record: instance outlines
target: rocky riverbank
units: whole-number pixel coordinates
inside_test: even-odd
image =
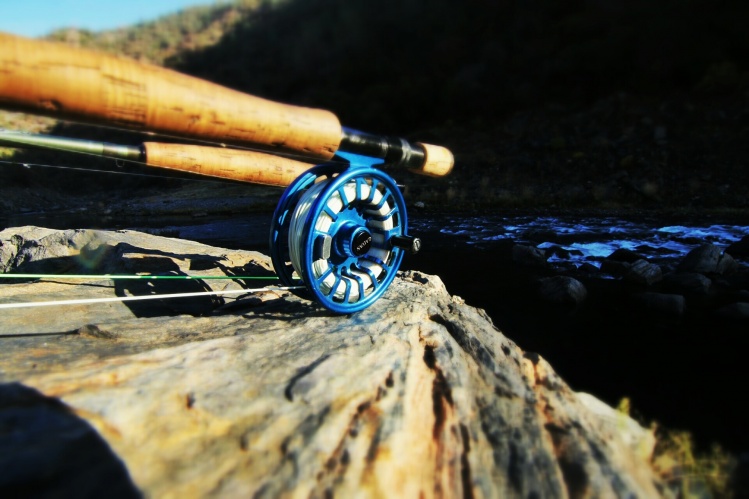
[[[641,238],[648,226],[654,230],[665,225],[639,224],[634,232],[631,223],[609,223],[596,225],[575,217],[520,230],[510,216],[506,222],[510,228],[504,233],[485,217],[461,237],[459,223],[449,225],[455,245],[432,252],[427,244],[424,252],[405,264],[421,271],[440,274],[449,289],[485,309],[504,333],[529,349],[542,353],[572,386],[591,391],[613,405],[626,397],[645,421],[655,421],[667,427],[691,430],[704,449],[717,442],[737,453],[745,453],[749,443],[742,430],[744,417],[741,384],[736,374],[746,348],[747,318],[745,314],[749,270],[746,252],[747,236],[734,242],[698,230]],[[425,241],[438,236],[424,232]],[[611,245],[611,238],[624,244]],[[632,248],[615,250],[616,245]]]
[[[324,495],[521,496],[611,495],[672,496],[685,489],[704,492],[705,480],[685,477],[683,465],[657,453],[654,433],[588,394],[573,391],[540,355],[524,350],[497,330],[485,313],[450,295],[438,277],[414,271],[400,274],[382,300],[355,316],[331,316],[313,303],[280,291],[198,300],[157,300],[146,306],[118,303],[43,309],[43,313],[6,309],[1,320],[0,418],[16,437],[1,440],[2,488],[22,492],[71,491],[82,483],[93,493],[116,487],[123,497],[136,494],[246,495],[275,496],[282,494]],[[59,231],[27,227],[0,231],[0,265],[4,272],[93,272],[265,276],[270,272],[268,258],[256,252],[234,251],[128,231]],[[101,277],[72,283],[61,279],[0,284],[2,303],[78,297],[109,297],[177,291],[157,281],[123,286]],[[197,278],[181,291],[249,288],[251,280],[221,281]],[[92,459],[101,473],[91,473]]]
[[[587,298],[586,282],[597,279],[619,279],[625,289],[626,303],[619,302],[613,306],[629,306],[640,312],[670,317],[682,317],[688,314],[707,315],[749,326],[749,235],[723,250],[709,242],[695,247],[681,260],[670,266],[651,262],[636,251],[619,249],[599,261],[577,267],[564,265],[565,250],[555,247],[544,249],[523,245],[515,245],[512,249],[512,258],[517,263],[523,265],[554,268],[560,271],[560,275],[541,278],[538,282],[538,294],[541,299],[554,304],[574,306],[580,306]],[[554,265],[547,262],[551,256],[561,256]]]

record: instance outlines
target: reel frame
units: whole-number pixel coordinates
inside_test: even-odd
[[[340,152],[337,159],[345,159],[350,164],[330,163],[316,166],[301,175],[287,187],[274,211],[270,234],[270,250],[273,266],[283,284],[287,286],[305,285],[305,289],[293,292],[304,298],[313,298],[330,311],[341,314],[351,314],[367,308],[382,296],[394,279],[409,245],[416,240],[407,236],[407,217],[405,201],[394,179],[373,165],[382,163],[382,159]]]

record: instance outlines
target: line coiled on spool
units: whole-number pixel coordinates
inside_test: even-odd
[[[301,197],[293,212],[289,226],[288,239],[290,260],[295,271],[313,285],[317,285],[322,293],[335,301],[354,303],[364,298],[378,286],[392,259],[392,253],[388,246],[388,237],[398,224],[397,211],[386,186],[375,179],[365,175],[351,178],[341,187],[331,192],[326,191],[333,179],[321,181],[309,188]],[[305,243],[305,229],[309,228],[312,237],[329,237],[332,242],[330,246],[337,244],[336,238],[342,226],[341,220],[348,221],[367,229],[372,234],[372,244],[365,254],[355,257],[345,257],[332,251],[330,255],[309,255],[306,250],[309,246]],[[325,205],[316,211],[318,217],[312,221],[312,207],[321,195],[326,196],[319,201]],[[313,258],[310,268],[312,275],[305,276],[305,258]]]

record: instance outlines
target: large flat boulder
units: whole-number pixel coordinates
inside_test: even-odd
[[[495,327],[485,313],[450,295],[438,277],[413,271],[401,273],[382,298],[371,307],[352,316],[333,315],[314,303],[281,290],[235,296],[150,302],[148,306],[122,303],[3,310],[0,319],[0,391],[31,393],[43,410],[60,406],[86,429],[93,429],[111,449],[111,459],[122,462],[134,486],[148,496],[296,496],[475,497],[660,496],[669,490],[650,464],[655,441],[653,433],[591,395],[574,392],[541,356],[524,350]],[[28,270],[123,273],[140,271],[198,275],[269,275],[269,259],[260,253],[229,250],[133,232],[59,231],[26,227],[0,231],[3,270],[10,273]],[[55,279],[0,284],[0,303],[171,292],[205,289],[239,289],[266,282],[209,280],[171,281],[167,290],[158,282],[129,288],[100,277],[75,281]],[[42,431],[18,418],[12,420],[15,434],[41,437],[32,444],[55,450],[68,435]],[[76,486],[75,473],[88,473],[85,446],[77,453],[68,453],[64,465],[70,480],[49,482],[57,491]],[[19,473],[13,489],[37,491],[40,484],[23,481],[34,473]],[[0,435],[0,457],[11,445]],[[24,466],[50,466],[48,457],[41,465],[27,459]],[[88,474],[89,480],[105,480],[109,475]]]

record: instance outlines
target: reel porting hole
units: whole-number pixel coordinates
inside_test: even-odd
[[[271,254],[275,270],[285,285],[299,285],[301,280],[323,306],[337,313],[352,313],[368,307],[383,294],[395,276],[404,254],[404,250],[393,243],[406,237],[407,218],[404,200],[394,180],[383,172],[371,167],[344,167],[333,165],[323,165],[309,170],[288,187],[276,208],[271,229]]]

